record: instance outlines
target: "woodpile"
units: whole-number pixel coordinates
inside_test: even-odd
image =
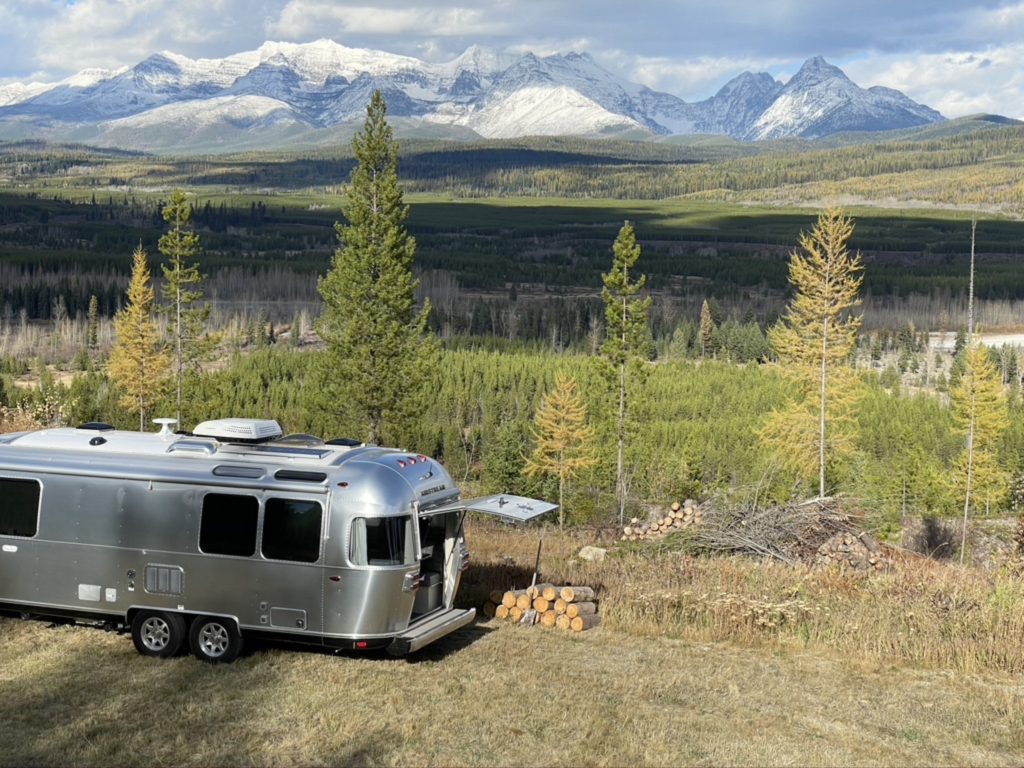
[[[506,622],[528,626],[537,625],[547,628],[556,628],[568,631],[581,632],[599,625],[600,621],[596,592],[592,587],[568,585],[561,586],[545,583],[522,590],[492,591],[483,608],[484,615]]]
[[[818,547],[814,565],[825,567],[837,567],[841,569],[851,569],[861,571],[882,571],[891,567],[892,561],[882,550],[874,539],[865,533],[856,534],[849,532],[841,532],[835,534]]]
[[[672,503],[665,515],[645,522],[634,517],[624,528],[621,537],[621,541],[647,541],[659,539],[670,533],[700,525],[703,521],[704,513],[702,508],[690,498],[681,504],[677,501]]]

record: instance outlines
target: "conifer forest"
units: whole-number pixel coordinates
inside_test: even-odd
[[[673,499],[716,497],[753,505],[835,494],[854,499],[878,535],[896,537],[906,516],[956,520],[964,515],[964,434],[975,421],[973,387],[992,379],[995,417],[986,420],[967,517],[1015,513],[1024,489],[1024,414],[1019,363],[1023,293],[1020,165],[1009,160],[1020,150],[1024,129],[977,120],[885,138],[743,144],[724,140],[672,143],[555,139],[456,144],[418,140],[392,144],[394,227],[409,239],[400,249],[410,279],[394,283],[411,298],[397,309],[409,353],[401,376],[375,373],[388,396],[374,403],[323,396],[372,342],[341,321],[369,300],[340,298],[355,277],[331,271],[338,254],[358,247],[359,207],[353,201],[368,148],[208,157],[164,157],[25,141],[0,145],[0,401],[6,429],[100,420],[131,429],[155,416],[179,416],[184,429],[204,419],[235,415],[279,419],[286,431],[379,440],[437,456],[466,488],[564,499],[565,524],[613,525]],[[800,296],[817,289],[795,270],[829,209],[848,222],[841,253],[858,260],[857,276],[835,321],[848,329],[823,360],[799,351],[813,342],[813,319],[794,320]],[[589,439],[572,473],[529,471],[539,439],[536,415],[564,377],[572,377]],[[148,270],[153,298],[145,309],[154,342],[127,354],[152,356],[155,379],[134,380],[123,343],[134,306],[133,253]],[[642,303],[629,313],[629,341],[608,333],[616,318],[607,283],[626,226],[637,251],[624,282]]]

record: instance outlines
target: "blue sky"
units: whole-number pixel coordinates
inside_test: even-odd
[[[745,70],[766,71],[783,80],[793,74],[804,59],[819,54],[842,67],[858,84],[894,87],[952,117],[984,111],[1024,118],[1024,0],[961,2],[953,0],[779,0],[747,2],[736,0],[668,0],[661,2],[609,0],[496,0],[492,2],[339,2],[315,0],[0,0],[0,83],[57,80],[86,68],[113,68],[134,64],[156,51],[168,50],[195,58],[218,57],[255,48],[266,40],[305,42],[327,37],[349,46],[375,48],[436,61],[451,58],[473,43],[540,54],[584,50],[607,68],[631,80],[693,100],[708,97],[729,78]]]

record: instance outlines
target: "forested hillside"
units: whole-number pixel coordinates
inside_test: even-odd
[[[445,348],[428,390],[435,393],[404,444],[443,458],[456,476],[482,489],[551,494],[520,471],[534,412],[559,372],[576,374],[600,436],[599,461],[569,490],[575,519],[604,519],[609,508],[611,423],[604,381],[594,369],[605,322],[600,289],[615,234],[627,219],[635,228],[650,296],[651,374],[640,394],[629,459],[632,505],[720,493],[781,501],[807,492],[806,479],[782,468],[756,436],[771,412],[792,394],[792,383],[778,375],[768,335],[791,297],[786,265],[801,233],[812,225],[819,206],[809,198],[795,207],[746,204],[759,196],[803,200],[801,189],[831,198],[878,181],[874,203],[887,202],[885,179],[932,179],[937,195],[983,204],[976,232],[975,317],[983,330],[1018,326],[1024,279],[1017,264],[1023,239],[1013,196],[1024,128],[980,119],[879,141],[853,136],[817,143],[743,145],[715,138],[668,143],[552,139],[468,144],[408,143],[398,166],[411,206],[408,227],[416,241],[417,299],[431,299],[430,326]],[[113,341],[108,319],[123,305],[131,251],[141,242],[157,275],[163,209],[174,184],[187,188],[190,217],[201,240],[203,284],[221,360],[191,382],[189,421],[232,413],[279,418],[289,430],[334,436],[352,429],[343,412],[326,412],[312,399],[311,360],[321,354],[314,331],[321,306],[316,286],[335,248],[340,195],[353,162],[346,152],[173,159],[23,142],[0,149],[0,171],[7,189],[0,199],[0,362],[7,375],[43,381],[36,391],[4,384],[2,403],[42,420],[131,422],[99,368]],[[850,246],[864,254],[863,324],[854,357],[864,394],[857,414],[856,459],[833,468],[836,488],[864,502],[882,525],[892,524],[900,511],[948,513],[955,493],[946,481],[960,443],[945,397],[963,372],[962,359],[932,345],[928,332],[954,333],[965,325],[972,210],[865,204],[848,208],[857,221]],[[1023,468],[1016,350],[1008,346],[991,353],[1011,396],[1011,419],[999,447],[1001,465],[1017,475]]]

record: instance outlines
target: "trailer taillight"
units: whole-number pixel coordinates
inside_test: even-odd
[[[365,641],[356,641],[354,645],[356,649],[364,649],[368,648],[368,643]]]

